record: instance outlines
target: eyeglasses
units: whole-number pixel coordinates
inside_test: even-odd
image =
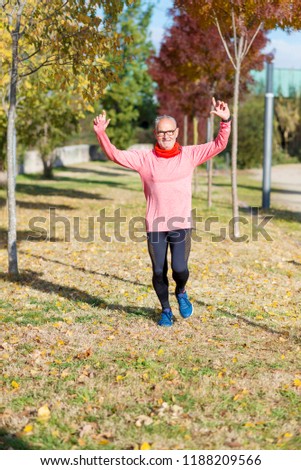
[[[177,128],[173,130],[161,131],[156,131],[157,136],[161,138],[164,137],[166,136],[164,135],[170,136],[170,137],[174,135],[174,133],[177,129]]]

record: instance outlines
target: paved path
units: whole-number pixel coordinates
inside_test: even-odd
[[[277,165],[272,167],[271,182],[272,189],[271,194],[271,207],[277,207],[283,209],[301,212],[301,164],[287,164],[285,165]],[[251,177],[257,180],[262,180],[262,169],[253,169],[248,172]]]

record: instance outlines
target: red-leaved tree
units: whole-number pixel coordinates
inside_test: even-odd
[[[293,28],[300,29],[300,22],[301,4],[300,0],[296,1],[286,0],[201,0],[175,0],[175,6],[179,8],[182,13],[187,12],[196,20],[200,28],[209,30],[214,25],[220,35],[221,43],[224,48],[224,60],[229,60],[235,73],[233,85],[233,120],[232,143],[232,168],[231,172],[232,186],[233,232],[234,237],[238,238],[240,234],[237,187],[237,153],[238,131],[238,106],[243,74],[246,70],[254,69],[256,64],[262,60],[263,56],[261,52],[266,43],[266,38],[263,32],[276,27],[287,29]]]
[[[213,24],[209,27],[201,24],[197,17],[195,18],[184,10],[174,8],[172,12],[174,19],[172,27],[166,33],[158,56],[152,57],[149,66],[150,73],[158,85],[157,94],[161,113],[173,113],[183,125],[184,131],[184,144],[186,144],[185,133],[185,121],[197,118],[201,125],[201,132],[204,133],[212,96],[228,101],[233,96],[233,84],[235,72],[231,63],[225,59],[225,50],[220,38],[218,31]],[[249,70],[256,69],[262,69],[265,56],[259,52],[266,45],[267,39],[265,32],[260,31],[257,35],[252,51],[248,56],[241,71],[241,91],[246,92],[248,85],[253,81]],[[208,183],[208,206],[211,204],[211,171],[210,169]],[[231,38],[227,38],[227,47],[232,48]],[[211,122],[211,139],[213,136],[213,122]]]

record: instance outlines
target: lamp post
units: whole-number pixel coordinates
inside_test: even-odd
[[[272,154],[273,121],[274,104],[273,81],[273,63],[267,63],[266,87],[265,100],[264,134],[264,146],[263,169],[262,203],[262,209],[269,209],[270,207],[271,176]]]

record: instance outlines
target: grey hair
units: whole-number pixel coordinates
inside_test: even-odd
[[[174,117],[167,115],[160,115],[162,116],[157,116],[157,118],[156,118],[154,123],[155,125],[155,130],[157,130],[158,125],[161,120],[164,119],[169,119],[173,121],[174,121],[174,122],[176,126],[176,128],[178,127],[177,124],[176,119]]]

